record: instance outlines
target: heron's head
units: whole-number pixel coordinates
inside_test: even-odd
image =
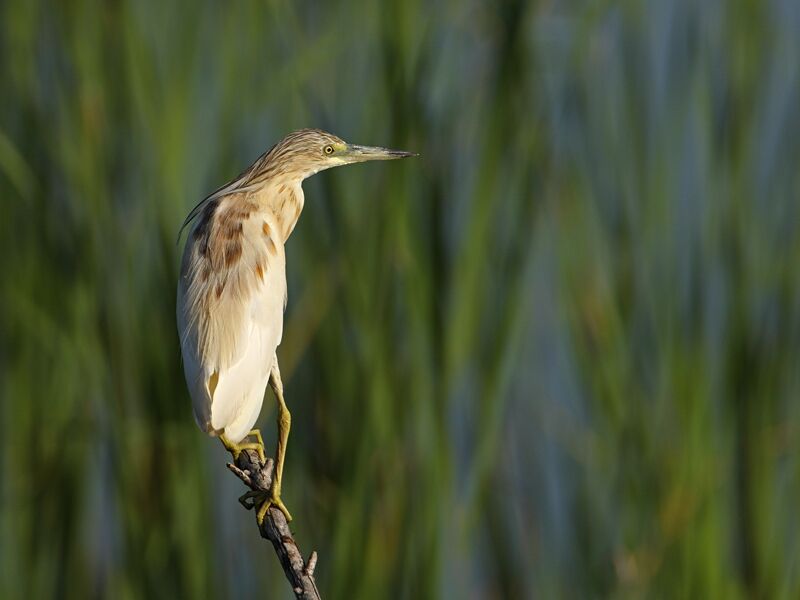
[[[413,153],[379,147],[361,146],[347,143],[336,136],[318,129],[302,129],[288,135],[271,149],[265,156],[262,167],[264,175],[273,176],[281,175],[303,179],[325,169],[348,164],[373,160],[387,160],[415,156]]]

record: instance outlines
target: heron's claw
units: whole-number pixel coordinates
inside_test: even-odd
[[[257,514],[257,519],[259,526],[262,525],[268,510],[272,506],[278,508],[283,514],[288,522],[292,522],[292,517],[279,495],[272,494],[267,498],[265,499],[259,508]]]
[[[257,521],[260,527],[263,522],[270,507],[278,508],[284,515],[288,523],[292,521],[292,517],[285,505],[279,496],[275,496],[259,490],[260,491],[249,491],[240,497],[239,501],[242,506],[248,510],[258,507],[257,514]]]
[[[266,464],[266,456],[262,437],[259,430],[255,429],[248,433],[245,439],[251,436],[256,438],[256,442],[242,442],[236,443],[232,442],[224,435],[220,435],[220,439],[227,450],[232,454],[234,462],[238,459],[242,451],[248,449],[256,451],[262,464]]]

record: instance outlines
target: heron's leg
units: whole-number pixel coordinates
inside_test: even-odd
[[[278,404],[278,413],[277,417],[278,433],[276,471],[276,480],[272,487],[273,490],[278,491],[276,495],[280,495],[281,486],[286,448],[291,426],[291,415],[285,402],[283,391],[283,387],[277,362],[277,360],[273,367],[270,381],[276,396]]]
[[[281,509],[288,522],[293,519],[281,499],[281,486],[286,447],[291,424],[291,416],[283,396],[283,386],[276,356],[270,375],[270,384],[275,394],[278,404],[278,412],[277,416],[278,426],[278,438],[276,454],[276,464],[269,499],[263,503],[258,512],[257,516],[259,524],[261,524],[270,505]]]
[[[257,441],[255,442],[243,442],[235,443],[228,439],[224,434],[219,436],[221,441],[225,447],[232,455],[235,462],[243,450],[250,449],[254,450],[257,452],[262,463],[266,463],[265,451],[263,441],[259,430],[253,430],[247,435],[256,437]]]

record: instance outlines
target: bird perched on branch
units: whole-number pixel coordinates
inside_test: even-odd
[[[306,129],[291,133],[257,159],[245,172],[201,201],[187,216],[181,231],[195,220],[184,249],[177,295],[177,319],[185,374],[197,423],[202,430],[219,438],[235,458],[244,449],[256,449],[264,462],[264,447],[260,432],[252,429],[259,415],[267,384],[273,388],[278,404],[278,435],[274,483],[268,496],[261,499],[257,517],[260,524],[270,506],[276,506],[291,520],[289,512],[280,498],[283,467],[291,419],[284,397],[276,350],[281,340],[287,293],[284,244],[295,227],[304,205],[302,180],[324,169],[365,161],[396,159],[414,155],[407,152],[348,144],[332,134],[316,129]]]

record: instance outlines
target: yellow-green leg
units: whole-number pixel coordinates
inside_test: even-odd
[[[275,394],[278,404],[277,422],[278,426],[278,436],[274,476],[269,498],[262,504],[257,513],[258,523],[262,523],[269,507],[274,506],[281,510],[288,521],[292,520],[291,515],[281,499],[281,487],[284,462],[288,437],[291,426],[291,416],[283,396],[283,388],[276,356],[270,375],[270,384]]]
[[[224,434],[219,437],[224,446],[232,455],[235,462],[243,450],[251,449],[257,452],[262,463],[266,463],[265,450],[263,440],[259,430],[255,429],[249,432],[245,439],[252,436],[256,438],[256,442],[243,442],[235,443],[229,440]]]

